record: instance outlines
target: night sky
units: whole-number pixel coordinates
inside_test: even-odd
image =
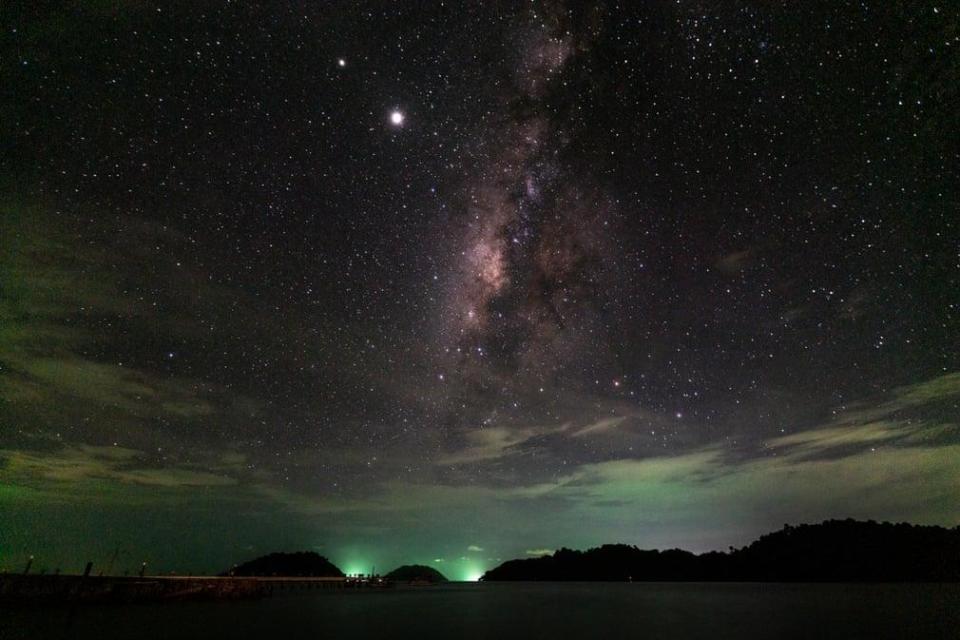
[[[453,578],[472,578],[501,560],[611,542],[699,551],[743,544],[783,524],[847,517],[960,525],[960,8],[953,2],[445,2],[246,2],[111,0],[54,3],[13,0],[0,6],[0,565],[16,569],[32,553],[37,567],[77,572],[87,560],[122,571],[147,560],[155,571],[214,571],[274,550],[316,550],[347,571],[387,570],[406,561],[431,564]]]

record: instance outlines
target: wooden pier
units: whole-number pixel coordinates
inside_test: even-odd
[[[268,597],[278,592],[312,589],[350,589],[387,587],[389,583],[379,578],[331,577],[253,577],[213,576],[141,576],[25,575],[2,574],[0,578],[0,603],[98,602],[121,603],[154,601],[207,600],[230,600]]]

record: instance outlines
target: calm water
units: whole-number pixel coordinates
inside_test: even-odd
[[[82,639],[263,638],[505,638],[680,638],[743,639],[766,638],[960,638],[960,585],[794,585],[772,584],[525,584],[453,584],[446,586],[396,589],[389,591],[311,591],[287,594],[259,601],[118,606],[56,607],[0,610],[0,640],[58,638]]]

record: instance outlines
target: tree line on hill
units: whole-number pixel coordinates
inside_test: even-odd
[[[948,529],[942,527],[855,521],[848,519],[826,521],[820,524],[790,526],[763,536],[746,547],[723,552],[696,554],[678,549],[662,551],[641,549],[623,544],[609,544],[584,551],[561,549],[548,556],[508,561],[486,572],[480,580],[489,581],[770,581],[793,582],[891,582],[960,581],[960,527]]]

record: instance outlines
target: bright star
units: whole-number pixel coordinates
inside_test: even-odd
[[[403,113],[398,110],[394,110],[390,115],[390,120],[393,125],[399,126],[403,124],[405,117]]]
[[[346,65],[346,60],[343,58],[339,58],[337,61],[338,66],[343,67],[347,66]]]

